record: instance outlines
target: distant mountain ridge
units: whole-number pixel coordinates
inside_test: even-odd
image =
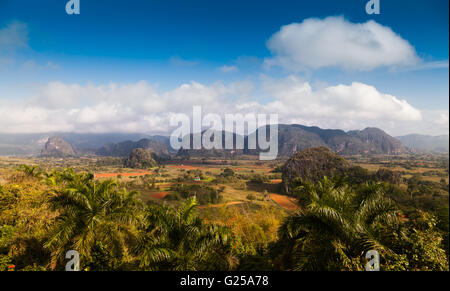
[[[441,137],[424,137],[433,141],[421,145],[412,141],[421,140],[419,134],[396,138],[389,135],[379,128],[368,128],[361,130],[354,130],[346,132],[338,129],[324,129],[313,126],[278,124],[278,144],[279,148],[278,153],[280,157],[288,157],[301,150],[313,147],[324,146],[341,155],[368,154],[389,154],[393,155],[411,152],[409,148],[422,148],[427,149],[431,147],[426,145],[433,145],[433,151],[448,150],[448,135],[441,146],[436,140],[440,141]],[[169,136],[153,136],[135,133],[129,134],[121,133],[117,134],[111,133],[95,134],[69,133],[53,134],[59,136],[69,143],[78,155],[89,154],[120,156],[127,156],[133,149],[138,148],[150,149],[157,154],[163,155],[176,154],[175,150],[170,147]],[[0,155],[38,155],[51,134],[0,134]],[[249,149],[247,145],[249,138],[257,137],[260,131],[267,128],[263,127],[247,136],[244,136],[245,146],[243,150],[196,150],[184,149],[182,155],[216,157],[229,154],[238,155],[243,154],[254,155],[258,154],[260,150]]]
[[[402,143],[413,150],[418,151],[432,152],[441,153],[449,153],[449,135],[431,136],[427,135],[411,134],[410,135],[400,136],[397,137]]]
[[[400,141],[377,128],[367,128],[363,130],[357,130],[346,132],[342,130],[326,129],[322,129],[318,127],[311,127],[293,124],[295,125],[278,125],[278,138],[279,150],[278,154],[282,156],[290,156],[299,151],[313,147],[327,147],[335,152],[343,155],[366,154],[388,154],[392,155],[406,153],[410,151]],[[259,128],[254,134],[258,135],[258,131],[268,128]]]
[[[116,156],[123,157],[127,156],[134,150],[140,148],[140,149],[149,150],[154,153],[161,157],[169,157],[168,145],[163,142],[157,140],[153,140],[145,138],[135,142],[130,140],[118,143],[110,143],[102,147],[96,151],[96,155],[107,156]]]
[[[49,132],[51,133],[27,134],[14,134],[0,133],[0,155],[17,155],[21,156],[26,155],[39,155],[44,145],[50,137],[59,136],[69,143],[79,154],[94,154],[100,148],[109,143],[117,143],[129,140],[139,140],[144,138],[148,138],[154,140],[158,140],[164,142],[168,142],[168,138],[164,136],[152,136],[147,134],[135,133],[69,133]]]

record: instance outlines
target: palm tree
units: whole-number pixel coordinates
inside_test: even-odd
[[[230,234],[229,229],[216,225],[205,225],[195,212],[197,202],[195,198],[191,198],[186,200],[185,204],[181,207],[176,209],[163,206],[150,206],[146,213],[146,226],[139,236],[137,244],[134,250],[135,254],[140,258],[140,268],[148,270],[214,270],[229,269],[235,264],[235,260],[230,251]]]
[[[19,170],[25,173],[27,177],[32,177],[39,178],[42,174],[42,172],[38,165],[29,165],[23,164],[19,166],[18,169]]]
[[[381,187],[375,184],[368,184],[358,194],[344,186],[336,187],[334,183],[325,178],[320,182],[314,185],[305,185],[300,191],[303,195],[302,200],[306,202],[306,207],[300,212],[287,218],[279,230],[280,244],[276,246],[281,254],[278,264],[284,269],[305,270],[361,270],[364,266],[362,259],[368,250],[377,250],[381,256],[395,256],[395,237],[403,236],[398,226],[400,225],[394,202],[387,200]]]
[[[95,181],[92,174],[74,174],[70,171],[65,171],[59,176],[66,184],[63,190],[54,192],[49,201],[54,210],[59,211],[59,216],[48,240],[45,245],[52,251],[52,265],[64,259],[66,251],[73,250],[78,251],[81,259],[89,260],[92,250],[100,244],[110,251],[111,255],[115,258],[121,258],[126,250],[125,243],[128,236],[132,235],[138,220],[140,211],[143,205],[137,196],[138,192],[128,192],[124,189],[119,189],[117,181],[109,180],[101,182]]]

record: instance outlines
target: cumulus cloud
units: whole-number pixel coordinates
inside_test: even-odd
[[[268,111],[279,113],[281,119],[287,123],[296,123],[327,128],[337,128],[347,130],[376,126],[389,131],[394,134],[404,132],[406,123],[414,129],[414,124],[422,122],[422,116],[421,111],[415,108],[406,101],[391,95],[380,92],[373,86],[356,82],[348,85],[342,84],[335,86],[328,86],[313,90],[311,84],[303,81],[294,75],[282,80],[266,78],[264,82],[264,91],[269,92],[274,99],[263,107]]]
[[[276,100],[268,104],[267,106],[276,108],[280,113],[289,116],[300,116],[307,117],[312,120],[335,120],[342,119],[348,122],[366,120],[399,120],[414,121],[422,119],[420,111],[413,107],[405,100],[401,100],[391,95],[382,93],[372,86],[356,82],[349,85],[341,85],[327,87],[314,91],[309,83],[304,82],[294,75],[281,81],[279,80],[266,79],[266,90],[272,93]]]
[[[428,128],[448,128],[448,113],[442,112],[430,119],[424,120],[421,112],[403,99],[378,91],[375,87],[361,83],[343,84],[312,89],[311,84],[293,76],[283,79],[273,79],[265,77],[261,80],[262,86],[256,90],[251,82],[242,82],[226,84],[219,82],[208,85],[195,82],[187,83],[166,92],[159,92],[145,81],[121,85],[114,83],[102,85],[86,84],[86,85],[52,82],[38,89],[35,97],[21,101],[1,101],[0,114],[0,132],[42,132],[59,131],[82,132],[126,132],[159,133],[170,132],[169,121],[171,115],[179,113],[192,114],[193,105],[201,105],[204,115],[208,113],[226,114],[231,113],[278,113],[280,122],[285,123],[296,123],[319,126],[324,128],[359,129],[369,126],[379,127],[393,134],[402,134],[409,130],[417,128],[425,130],[426,126],[418,126],[424,122],[428,123]],[[262,103],[255,97],[255,91],[262,92],[271,98],[268,102]]]
[[[269,39],[267,45],[274,56],[265,60],[265,66],[280,66],[289,70],[297,71],[327,67],[338,67],[348,70],[358,70],[365,71],[384,66],[411,66],[420,62],[415,50],[409,43],[389,28],[371,20],[364,23],[352,23],[341,17],[329,17],[324,19],[310,18],[300,23],[294,23],[284,26]]]

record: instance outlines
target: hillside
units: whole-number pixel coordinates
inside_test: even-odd
[[[114,143],[118,143],[129,140],[139,140],[145,138],[162,142],[169,146],[168,138],[164,136],[151,136],[146,134],[132,133],[81,133],[47,132],[49,133],[23,134],[0,133],[0,155],[17,155],[21,156],[26,155],[39,155],[44,145],[50,136],[59,136],[69,143],[77,153],[83,154],[88,153],[93,154],[100,148],[107,144]]]
[[[400,141],[381,130],[376,128],[367,128],[363,130],[345,132],[341,130],[326,129],[322,129],[318,127],[310,127],[299,125],[279,125],[279,156],[290,156],[295,152],[303,150],[307,148],[323,146],[327,147],[337,153],[346,155],[363,154],[398,154],[405,153],[409,151]]]
[[[351,166],[346,160],[325,147],[314,147],[297,152],[282,166],[282,179],[283,187],[286,193],[289,193],[292,187],[295,183],[295,179],[299,178],[314,182],[321,180],[325,176],[329,177],[340,176]]]
[[[132,150],[128,157],[124,160],[124,166],[126,167],[140,169],[145,169],[153,167],[157,165],[157,162],[156,162],[154,153],[149,149],[148,149],[137,148]]]
[[[96,151],[96,155],[107,156],[113,156],[122,157],[127,156],[135,149],[139,148],[147,150],[150,150],[156,154],[161,157],[166,157],[169,155],[168,148],[163,142],[146,139],[142,139],[135,142],[130,140],[118,143],[112,143],[105,145]]]
[[[441,153],[449,153],[449,135],[434,136],[414,134],[409,134],[411,135],[401,136],[397,137],[402,143],[413,150],[417,151],[421,151]]]
[[[373,153],[396,154],[401,154],[409,151],[399,140],[389,135],[380,129],[376,128],[367,128],[361,131],[357,130],[348,132],[348,136],[357,138],[363,143],[363,147],[356,150],[363,151],[360,153]]]

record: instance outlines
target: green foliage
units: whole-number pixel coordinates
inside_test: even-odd
[[[27,165],[23,164],[18,167],[19,172],[20,171],[21,171],[26,174],[27,177],[31,177],[38,178],[42,175],[42,170],[36,165]]]
[[[314,148],[310,148],[294,154],[283,166],[283,182],[286,193],[288,193],[296,186],[292,184],[295,179],[300,177],[305,181],[315,182],[320,180],[325,176],[329,177],[344,176],[346,171],[350,165],[346,160],[325,147],[318,147]]]
[[[400,250],[405,254],[408,259],[408,266],[407,270],[424,271],[449,271],[448,259],[445,252],[442,248],[442,235],[436,230],[437,221],[436,217],[428,213],[418,211],[412,218],[409,228],[406,229],[407,233],[407,239],[401,241]]]
[[[67,185],[61,190],[54,192],[50,198],[49,202],[54,209],[60,213],[45,246],[51,250],[53,264],[60,262],[68,250],[77,250],[83,260],[88,261],[95,246],[100,243],[109,249],[115,258],[120,258],[124,256],[124,247],[127,237],[131,235],[133,228],[139,217],[139,211],[142,207],[142,203],[137,197],[138,192],[128,192],[124,189],[119,188],[117,182],[108,179],[102,182],[95,181],[90,174],[77,174],[65,177]]]
[[[180,182],[190,182],[198,180],[196,179],[203,180],[205,177],[202,171],[200,170],[187,170],[183,175],[178,177],[177,181]]]
[[[0,226],[0,271],[7,271],[9,266],[12,265],[12,261],[13,259],[11,255],[9,253],[9,249],[11,244],[13,240],[13,237],[15,233],[14,227],[10,225],[2,225],[4,226]]]
[[[141,169],[146,169],[154,167],[158,165],[156,161],[156,155],[150,151],[141,148],[137,148],[132,151],[129,156],[125,159],[124,163],[125,167]]]
[[[444,252],[440,247],[440,234],[434,229],[435,223],[433,219],[422,216],[422,222],[429,227],[424,229],[409,228],[399,216],[397,207],[391,200],[386,198],[385,192],[381,186],[376,184],[368,184],[357,192],[346,186],[337,186],[326,178],[313,185],[309,185],[302,190],[302,200],[306,205],[303,211],[287,218],[279,230],[280,241],[274,246],[274,252],[277,256],[277,264],[279,269],[310,270],[362,270],[364,263],[364,254],[369,250],[377,250],[382,258],[382,269],[389,270],[439,270],[448,269],[448,263]]]
[[[449,245],[449,205],[446,205],[440,209],[439,210],[437,216],[438,214],[438,222],[436,226],[441,230],[443,237],[443,246],[448,258],[450,254]]]
[[[351,167],[346,171],[345,175],[345,179],[349,185],[357,185],[365,183],[370,181],[372,177],[368,170],[358,166],[353,166],[355,167]]]
[[[251,194],[248,194],[246,198],[247,198],[247,199],[252,201],[257,199],[256,195],[253,194],[253,193],[249,193]]]
[[[231,244],[230,229],[216,225],[205,225],[195,212],[197,202],[195,198],[189,198],[182,207],[176,209],[165,207],[154,206],[147,209],[145,219],[145,226],[140,232],[134,251],[139,258],[139,267],[145,270],[174,270],[178,271],[195,270],[227,270],[232,268],[235,263],[231,250]]]
[[[211,204],[216,204],[221,202],[223,198],[219,190],[213,188],[208,186],[196,184],[178,184],[171,187],[171,190],[179,193],[182,197],[186,199],[192,197],[196,197],[198,203],[202,205]]]
[[[383,182],[386,182],[394,185],[398,185],[402,182],[402,178],[400,173],[398,172],[383,168],[381,168],[376,172],[374,176],[375,176],[376,180]]]
[[[405,180],[398,180],[399,173],[384,168],[372,173],[360,167],[347,167],[346,163],[322,150],[313,150],[294,159],[288,168],[299,175],[287,176],[283,171],[283,179],[289,178],[289,193],[297,197],[302,211],[285,218],[286,212],[263,200],[269,199],[268,181],[279,178],[279,174],[265,175],[236,173],[228,167],[211,183],[196,184],[191,181],[195,178],[205,178],[201,170],[188,170],[174,185],[162,205],[156,203],[144,205],[135,191],[127,191],[122,186],[154,193],[157,181],[166,171],[163,167],[153,174],[131,180],[124,178],[120,184],[114,180],[95,180],[93,174],[71,169],[45,171],[42,167],[25,165],[19,166],[0,186],[0,271],[7,271],[12,264],[18,271],[61,270],[65,264],[65,251],[73,249],[81,253],[81,269],[94,271],[119,270],[363,270],[365,264],[364,253],[370,249],[378,249],[382,258],[381,266],[383,270],[448,270],[449,236],[448,183],[432,182],[423,177],[432,170]],[[258,188],[262,196],[251,194],[246,197],[252,202],[225,207],[202,207],[199,211],[197,205],[220,204],[225,186],[213,183],[228,183],[227,189],[244,189],[249,179],[248,187]],[[335,168],[329,178],[323,178],[327,172],[321,166]]]
[[[228,168],[225,168],[221,174],[224,177],[232,177],[236,174],[235,173],[232,169]]]
[[[9,267],[9,266],[13,265],[12,262],[13,259],[11,255],[8,255],[0,254],[0,272],[3,271],[8,271]]]
[[[272,269],[272,261],[268,249],[269,244],[275,242],[278,238],[277,230],[281,221],[286,214],[278,208],[272,207],[265,203],[262,207],[251,209],[244,207],[221,207],[217,209],[210,209],[202,213],[205,222],[214,221],[219,224],[227,227],[231,229],[231,234],[233,238],[233,249],[239,259],[238,270],[268,270]]]
[[[269,183],[270,181],[269,177],[260,174],[256,174],[251,177],[250,182],[260,184]]]

